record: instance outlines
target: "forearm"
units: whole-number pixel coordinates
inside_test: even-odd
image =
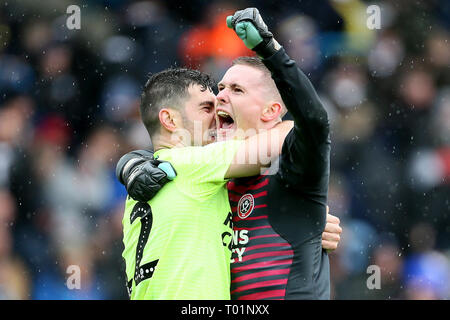
[[[291,184],[295,184],[301,190],[311,195],[323,194],[327,187],[329,170],[330,137],[328,116],[313,86],[307,77],[297,66],[295,62],[285,53],[283,48],[264,62],[270,70],[284,103],[294,119],[295,127],[286,139],[280,163],[283,178]]]
[[[237,35],[243,40],[245,45],[261,57],[263,62],[270,71],[280,93],[283,101],[293,117],[297,128],[301,128],[303,139],[313,142],[320,143],[327,139],[329,131],[329,127],[327,114],[320,101],[311,83],[304,73],[299,69],[294,60],[290,59],[283,48],[276,41],[256,8],[248,8],[236,11],[234,15],[227,18],[227,26],[234,29]]]
[[[263,131],[244,140],[242,146],[238,149],[232,162],[225,176],[227,178],[234,178],[252,176],[260,173],[262,167],[266,167],[270,165],[271,161],[280,155],[284,141],[286,137],[293,127],[293,121],[283,121],[270,130]]]

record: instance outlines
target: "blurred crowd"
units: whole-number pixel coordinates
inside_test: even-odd
[[[191,66],[209,73],[219,80],[235,57],[252,54],[225,25],[225,16],[248,5],[258,7],[275,36],[311,79],[328,111],[332,126],[332,163],[329,193],[330,212],[339,217],[344,231],[340,246],[331,256],[332,299],[450,299],[450,3],[445,0],[388,0],[365,2],[360,0],[248,1],[60,0],[0,0],[0,299],[126,299],[121,224],[126,191],[114,178],[115,163],[121,155],[133,149],[149,149],[151,143],[139,117],[140,92],[148,74],[172,66]],[[370,30],[366,24],[368,4],[377,4],[381,10],[381,30]],[[81,30],[68,30],[66,8],[75,3],[81,8]],[[81,290],[69,290],[66,285],[70,264],[81,268]],[[367,285],[369,264],[379,266],[381,274],[381,288],[370,290]]]

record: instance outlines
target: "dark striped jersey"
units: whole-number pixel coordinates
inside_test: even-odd
[[[272,57],[263,61],[269,69],[284,101],[295,123],[294,127],[285,139],[280,157],[274,165],[278,169],[273,175],[273,166],[269,173],[255,177],[235,179],[228,183],[229,196],[233,217],[233,241],[231,267],[231,298],[244,300],[269,299],[330,299],[330,280],[328,254],[322,248],[321,239],[326,220],[326,208],[329,174],[330,143],[328,118],[310,82],[282,49]]]
[[[330,299],[330,284],[329,263],[327,253],[322,249],[321,238],[325,225],[327,196],[329,176],[330,138],[328,117],[311,83],[282,47],[278,52],[268,59],[262,60],[271,72],[276,85],[294,123],[294,127],[289,133],[284,141],[281,154],[266,174],[254,177],[235,179],[228,183],[228,191],[232,212],[227,215],[224,225],[233,224],[233,235],[228,231],[221,235],[224,238],[233,240],[222,243],[232,249],[231,268],[231,299]],[[122,172],[123,167],[129,158],[133,158],[137,155],[129,152],[126,161],[119,162],[117,172]],[[140,151],[136,151],[139,157]]]

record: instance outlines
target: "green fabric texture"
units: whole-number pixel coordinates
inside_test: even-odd
[[[236,23],[235,30],[236,33],[239,37],[243,41],[247,48],[252,49],[262,42],[263,40],[255,26],[250,22],[249,21],[246,21],[242,22]],[[232,29],[232,25],[231,22],[232,16],[228,16],[226,22],[227,20],[227,26]]]
[[[177,172],[177,176],[165,185],[148,203],[139,203],[129,197],[126,202],[123,223],[124,235],[123,239],[124,247],[123,255],[126,265],[127,281],[131,282],[131,299],[180,300],[201,300],[205,299],[220,300],[230,299],[230,267],[232,234],[231,223],[231,209],[229,203],[225,175],[242,141],[232,140],[224,142],[218,142],[202,147],[188,147],[158,150],[155,154],[160,160],[169,161]],[[156,263],[149,271],[154,272],[151,277],[136,284],[135,278],[141,266],[152,263]],[[138,209],[143,206],[151,208],[151,223],[143,224],[142,219],[134,218]],[[142,249],[142,258],[137,266],[137,248]],[[147,237],[141,237],[144,231],[149,233]]]

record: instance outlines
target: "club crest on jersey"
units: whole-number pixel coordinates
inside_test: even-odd
[[[243,219],[247,218],[252,212],[254,207],[254,199],[252,195],[253,194],[246,194],[241,197],[241,198],[238,203],[237,213],[240,218]]]

